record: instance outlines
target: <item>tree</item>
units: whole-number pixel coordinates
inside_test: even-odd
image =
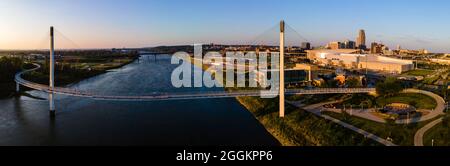
[[[21,68],[23,63],[21,59],[19,58],[13,58],[5,57],[1,57],[0,60],[0,83],[10,83],[14,82],[14,76]]]
[[[386,97],[393,96],[399,93],[404,89],[400,82],[394,77],[388,77],[387,79],[382,82],[377,83],[376,86],[376,92],[380,95]]]
[[[333,79],[329,79],[331,80],[326,81],[326,87],[331,88],[336,88],[338,84],[338,81]]]
[[[352,88],[361,87],[362,85],[359,79],[355,77],[349,77],[346,81],[346,83],[347,87]]]

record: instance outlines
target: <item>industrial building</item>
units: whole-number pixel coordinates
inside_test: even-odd
[[[319,65],[326,66],[336,66],[343,67],[347,69],[366,69],[376,71],[380,71],[392,73],[400,73],[414,69],[413,61],[409,60],[404,60],[377,55],[369,54],[360,54],[358,50],[350,49],[339,49],[337,50],[307,50],[307,57],[313,62]]]

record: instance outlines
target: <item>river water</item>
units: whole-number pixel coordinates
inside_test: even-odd
[[[36,99],[24,96],[0,100],[0,145],[158,145],[275,145],[279,144],[249,112],[233,98],[143,102],[133,101],[102,101],[84,98],[57,95],[56,100],[57,115],[55,119],[49,118],[48,109],[48,101]],[[143,55],[140,59],[123,67],[95,77],[90,78],[69,86],[76,89],[93,92],[98,94],[119,95],[146,95],[156,92],[201,91],[219,91],[223,89],[191,88],[174,88],[170,81],[171,72],[177,65],[170,65],[170,56],[160,56],[156,58],[152,55]],[[34,96],[46,98],[47,94],[35,91],[27,92]]]

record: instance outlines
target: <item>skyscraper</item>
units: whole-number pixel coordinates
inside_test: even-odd
[[[356,43],[358,48],[361,49],[366,49],[366,40],[365,31],[361,29],[359,32],[359,34],[357,38],[357,42]]]

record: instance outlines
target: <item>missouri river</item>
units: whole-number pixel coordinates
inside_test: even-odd
[[[168,101],[153,101],[149,102],[129,101],[102,101],[84,98],[56,95],[56,107],[57,115],[54,120],[49,118],[48,109],[48,101],[23,96],[0,100],[0,145],[275,145],[279,144],[250,113],[233,98]],[[200,91],[219,91],[224,89],[218,88],[213,89],[201,88],[184,88],[178,89],[173,87],[170,80],[172,70],[178,65],[170,65],[170,56],[160,55],[155,59],[153,55],[145,55],[138,60],[121,68],[90,78],[69,86],[70,88],[102,94],[115,95],[143,95],[155,92]],[[47,94],[36,91],[28,91],[31,95],[47,99]]]

